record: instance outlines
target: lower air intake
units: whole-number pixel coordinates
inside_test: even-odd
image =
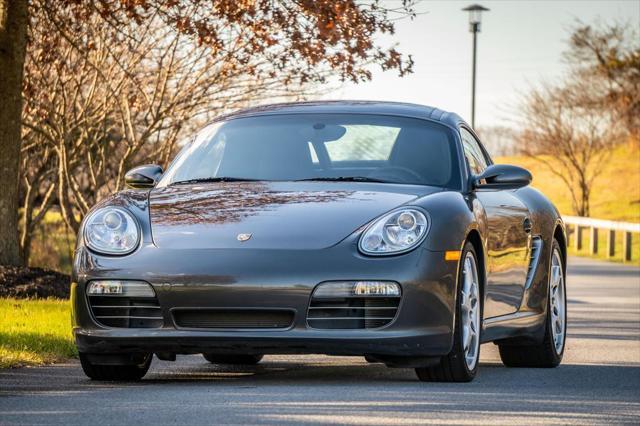
[[[310,303],[307,318],[308,326],[315,329],[373,329],[385,326],[392,322],[396,316],[401,298],[400,296],[374,295],[352,295],[344,297],[318,297],[314,291]]]
[[[97,322],[107,327],[116,328],[158,328],[163,326],[163,318],[161,310],[156,297],[124,297],[108,295],[88,295],[91,310]]]
[[[230,329],[280,329],[289,328],[292,324],[294,319],[294,315],[293,311],[287,310],[253,310],[247,309],[229,310],[225,309],[221,310],[217,309],[177,309],[173,311],[174,321],[178,327],[187,328]]]

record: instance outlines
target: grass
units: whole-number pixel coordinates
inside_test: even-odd
[[[639,223],[640,219],[640,150],[636,147],[621,145],[614,150],[610,159],[605,166],[601,175],[596,180],[592,189],[591,210],[590,216],[594,218]],[[535,159],[527,157],[516,156],[496,158],[496,163],[512,164],[524,167],[531,171],[533,176],[532,186],[540,190],[555,204],[563,215],[575,215],[572,209],[570,193],[561,180],[550,171],[548,167]],[[590,236],[588,230],[583,230],[583,248],[579,252],[571,239],[568,253],[575,255],[585,256],[622,262],[622,233],[618,232],[616,236],[616,256],[610,260],[607,256],[607,237],[608,231],[600,229],[598,243],[598,253],[592,256],[589,252],[590,242]],[[640,265],[640,234],[634,234],[632,242],[632,264]]]
[[[43,300],[32,300],[0,299],[0,368],[4,368],[52,363],[76,356],[76,350],[71,333],[70,310],[69,301],[55,300],[51,299]]]
[[[592,189],[591,210],[590,216],[594,218],[630,222],[640,222],[640,151],[637,147],[633,148],[625,144],[618,147],[614,150],[601,175],[595,181]],[[551,199],[563,215],[576,215],[572,210],[570,193],[561,180],[550,171],[548,167],[535,159],[528,157],[515,156],[496,158],[496,163],[513,164],[526,168],[532,172],[533,178],[532,186],[540,190]]]
[[[65,225],[61,215],[58,211],[52,210],[46,213],[42,223],[38,227],[33,237],[30,261],[30,266],[32,266],[55,270],[63,273],[70,274],[72,265],[72,258],[75,245],[76,237]]]
[[[622,241],[623,237],[623,232],[616,232],[615,243],[615,257],[611,258],[608,257],[607,246],[608,230],[600,230],[598,238],[598,249],[595,255],[590,254],[590,234],[588,229],[583,229],[582,233],[583,245],[581,250],[577,250],[573,239],[574,235],[571,233],[568,249],[568,254],[599,259],[603,259],[616,262],[623,262],[623,245]],[[624,262],[635,265],[640,265],[640,234],[633,234],[632,239],[632,258],[631,262]]]

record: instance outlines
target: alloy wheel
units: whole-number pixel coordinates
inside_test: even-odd
[[[468,252],[464,258],[463,273],[463,284],[461,294],[461,306],[462,346],[464,351],[465,361],[468,369],[473,370],[478,360],[480,337],[480,314],[479,291],[479,284],[476,260],[472,253]]]
[[[564,278],[561,255],[557,248],[554,248],[552,260],[550,279],[550,298],[549,296],[551,325],[553,341],[555,348],[557,354],[562,353],[564,347],[566,328],[565,329],[566,315],[565,292]]]

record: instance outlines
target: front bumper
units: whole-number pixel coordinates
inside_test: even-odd
[[[277,354],[282,353],[317,353],[341,355],[363,355],[368,354],[419,357],[441,356],[452,350],[457,262],[445,262],[443,253],[430,251],[421,247],[409,253],[390,257],[368,257],[358,254],[355,239],[323,250],[252,250],[246,249],[224,250],[172,250],[146,245],[133,254],[122,258],[99,256],[81,247],[76,253],[72,294],[74,334],[79,351],[87,353],[121,353],[144,352],[196,353],[204,352]],[[402,300],[395,320],[383,328],[351,330],[309,328],[306,317],[312,291],[320,282],[341,280],[381,280],[398,282],[402,288]],[[90,280],[106,278],[148,281],[154,288],[162,311],[163,325],[159,328],[108,328],[100,325],[94,318],[88,305],[85,287]],[[175,325],[171,311],[177,308],[291,309],[294,313],[293,325],[288,329],[268,330],[249,330],[183,329]]]

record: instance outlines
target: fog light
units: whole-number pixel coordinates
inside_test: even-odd
[[[86,290],[88,295],[97,296],[114,296],[137,297],[155,297],[155,293],[151,285],[142,281],[107,280],[96,280],[90,282]]]
[[[354,295],[370,295],[393,296],[400,296],[400,289],[398,284],[389,282],[365,281],[359,281],[361,282],[356,282],[353,288]]]
[[[365,296],[399,297],[401,293],[400,287],[397,283],[384,281],[346,281],[342,282],[329,282],[320,284],[316,289],[313,296],[317,297],[338,298],[342,297]]]

